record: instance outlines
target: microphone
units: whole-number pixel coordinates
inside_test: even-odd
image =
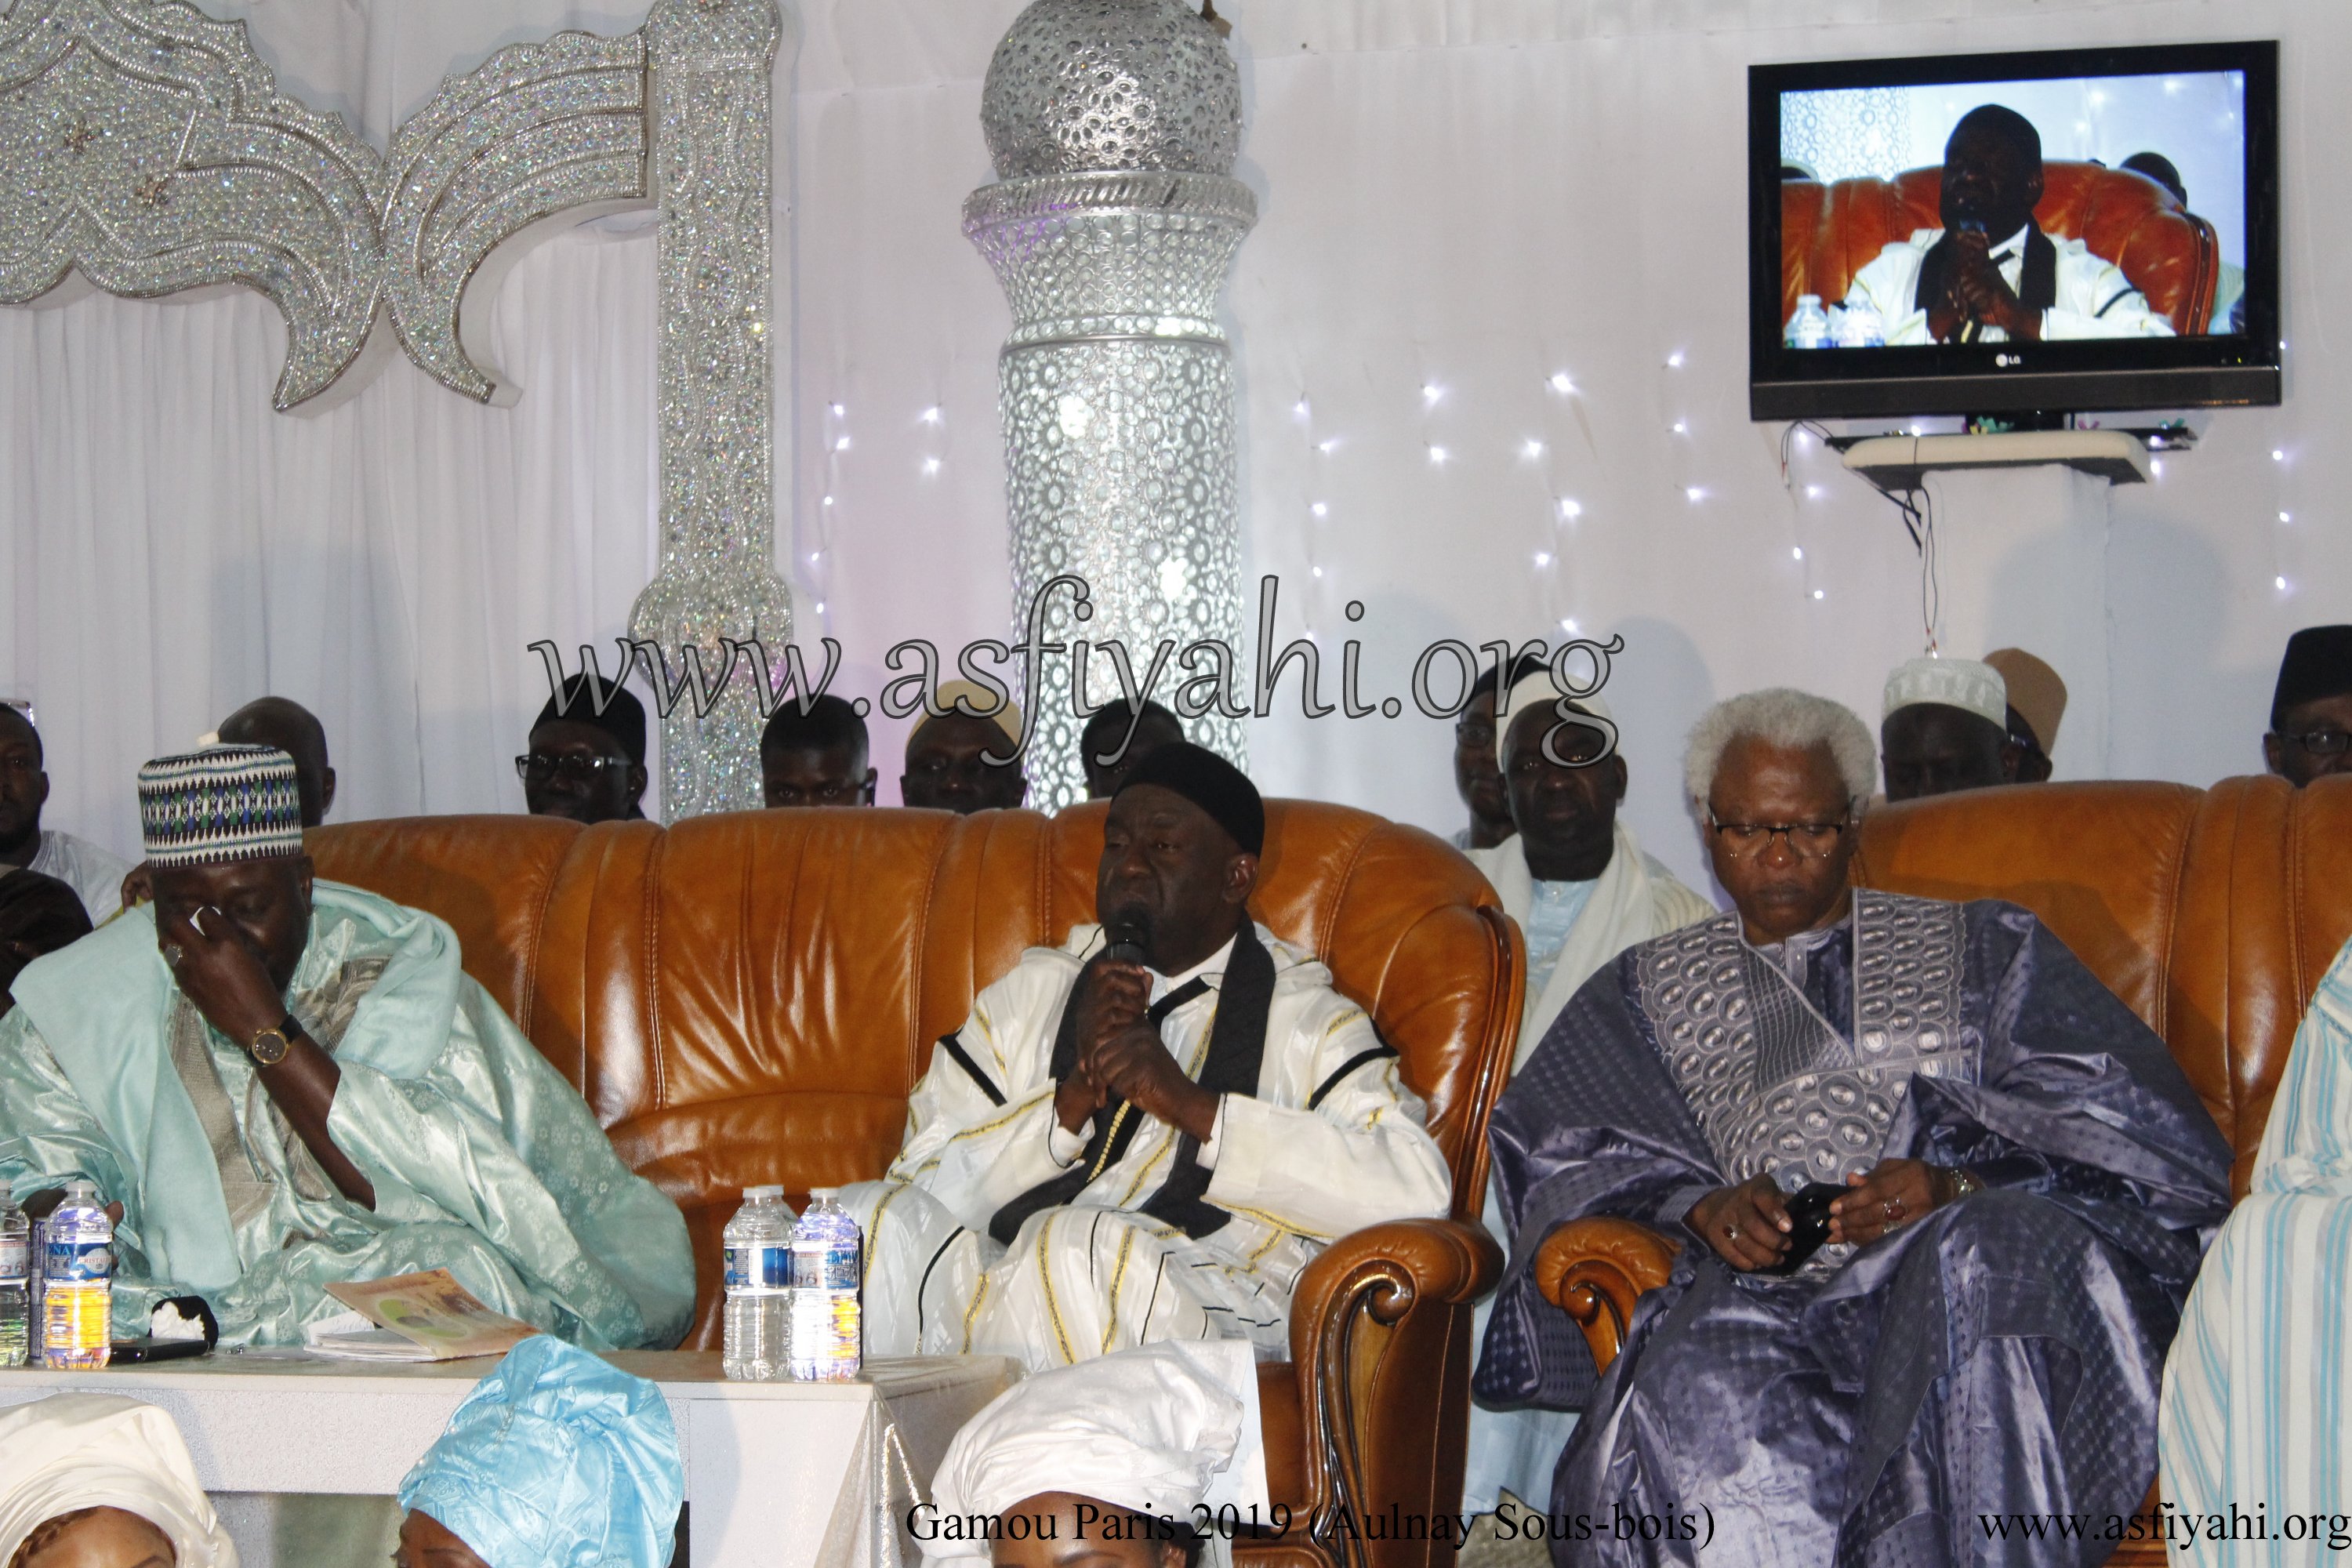
[[[1974,342],[1982,325],[1972,307],[1967,315],[1960,331],[1958,341],[1964,344]],[[1985,224],[1979,218],[1966,218],[1958,226],[1958,233],[1984,237],[1987,232]]]
[[[1146,961],[1140,933],[1132,923],[1124,922],[1106,929],[1108,939],[1105,955],[1115,962],[1140,965]]]

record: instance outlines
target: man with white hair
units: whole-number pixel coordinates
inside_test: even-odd
[[[1985,1520],[2051,1505],[2100,1520],[2131,1515],[2156,1471],[2156,1381],[2206,1241],[2229,1207],[2230,1150],[2162,1043],[2024,909],[1990,900],[1964,905],[1852,888],[1848,873],[1874,759],[1868,729],[1847,709],[1805,693],[1775,689],[1717,704],[1693,731],[1685,768],[1689,793],[1733,912],[1633,948],[1586,984],[1504,1097],[1494,1120],[1495,1184],[1516,1239],[1475,1383],[1482,1398],[1584,1412],[1555,1474],[1552,1512],[1612,1520],[1613,1509],[1664,1523],[1575,1545],[1586,1563],[1686,1562],[1704,1520],[1711,1560],[1761,1563],[1975,1563],[1986,1550]],[[1560,1224],[1598,1215],[1641,1222],[1683,1244],[1671,1280],[1647,1299],[1605,1374],[1567,1315],[1542,1297],[1530,1267],[1543,1239]],[[2004,1562],[2092,1562],[2113,1547],[2024,1544]]]
[[[1618,813],[1629,783],[1627,764],[1616,750],[1613,715],[1599,694],[1571,698],[1540,663],[1514,681],[1500,706],[1495,749],[1516,834],[1492,847],[1467,851],[1525,934],[1528,978],[1513,1068],[1525,1064],[1567,1004],[1591,974],[1628,947],[1715,915],[1715,907],[1643,851]],[[1539,1498],[1574,1422],[1572,1415],[1538,1409],[1492,1410],[1474,1405],[1471,1414],[1464,1508],[1475,1515],[1495,1512],[1506,1489],[1516,1498]],[[1509,1242],[1490,1187],[1484,1219],[1501,1245]],[[1479,1308],[1473,1331],[1482,1331],[1492,1299]]]
[[[1881,741],[1887,800],[1895,802],[2016,783],[2024,749],[2010,738],[2008,693],[2003,674],[1988,662],[1948,658],[1923,658],[1906,662],[1891,674],[1885,687]]]

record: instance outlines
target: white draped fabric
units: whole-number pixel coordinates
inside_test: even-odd
[[[1885,669],[1921,649],[1918,560],[1886,504],[1813,445],[1780,469],[1780,428],[1746,418],[1745,68],[1759,60],[2252,37],[2283,38],[2288,405],[2198,416],[2207,438],[2151,485],[2118,491],[2101,531],[2060,548],[2049,510],[1947,507],[1946,629],[1954,653],[1993,636],[2049,652],[2084,700],[2056,747],[2059,774],[2211,779],[2254,768],[2276,656],[2294,626],[2352,617],[2352,535],[2334,526],[2352,392],[2325,350],[2349,305],[2326,282],[2352,235],[2326,168],[2352,118],[2326,73],[2352,41],[2347,7],[2247,0],[2222,15],[2191,0],[1237,0],[1248,129],[1241,170],[1264,207],[1228,294],[1241,384],[1245,540],[1255,571],[1281,575],[1280,637],[1318,634],[1333,700],[1343,637],[1361,637],[1365,691],[1407,698],[1413,654],[1433,638],[1623,634],[1612,695],[1634,775],[1627,816],[1645,845],[1694,887],[1706,883],[1675,780],[1679,737],[1707,701],[1765,681],[1812,686],[1871,713]],[[396,362],[346,405],[314,417],[269,412],[281,331],[257,298],[0,310],[0,692],[34,697],[51,744],[52,825],[131,847],[131,769],[267,688],[309,701],[328,721],[343,782],[339,816],[520,808],[510,762],[544,687],[530,640],[611,639],[652,566],[652,240],[604,226],[556,238],[507,278],[495,310],[499,356],[524,391],[510,411],[469,405]],[[780,383],[779,542],[803,621],[845,644],[845,689],[874,697],[889,645],[919,635],[946,647],[1009,629],[995,364],[1007,308],[958,226],[961,197],[991,176],[977,126],[980,73],[1021,0],[801,0],[780,163],[779,292],[793,330]],[[205,0],[219,15],[244,15],[289,89],[351,113],[377,142],[450,70],[565,24],[626,31],[642,13],[536,0]],[[1302,720],[1294,674],[1252,738],[1254,772],[1271,791],[1327,795],[1449,831],[1457,825],[1444,725],[1421,717]],[[880,722],[876,760],[892,800],[902,724]]]

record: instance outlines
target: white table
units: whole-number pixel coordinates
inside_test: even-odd
[[[1011,1360],[982,1356],[872,1362],[859,1381],[839,1384],[724,1382],[717,1352],[615,1352],[613,1363],[661,1385],[684,1451],[692,1568],[790,1568],[887,1561],[888,1516],[908,1507],[893,1438],[915,1480],[924,1487],[959,1426],[1017,1377]],[[177,1420],[207,1491],[236,1494],[390,1494],[494,1360],[392,1365],[323,1361],[289,1352],[258,1352],[89,1372],[0,1369],[0,1408],[68,1391],[114,1392],[159,1405]],[[274,1556],[268,1542],[245,1540],[253,1514],[223,1510],[249,1564],[265,1568]]]

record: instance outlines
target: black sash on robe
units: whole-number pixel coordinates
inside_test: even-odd
[[[1213,1093],[1255,1097],[1276,975],[1273,961],[1245,919],[1237,931],[1223,974],[1207,1055],[1197,1084]],[[1125,1154],[1145,1116],[1112,1098],[1095,1114],[1093,1133],[1081,1155],[1064,1173],[1010,1201],[991,1218],[990,1235],[1008,1247],[1028,1216],[1041,1210],[1067,1204]],[[1140,1210],[1197,1239],[1224,1227],[1232,1216],[1202,1198],[1213,1173],[1199,1163],[1200,1140],[1182,1132],[1175,1154],[1173,1171]],[[1055,1082],[1064,1082],[1077,1065],[1075,1004],[1079,985],[1074,984],[1060,1016],[1051,1067]],[[1204,979],[1196,977],[1151,1005],[1146,1018],[1156,1030],[1168,1015],[1209,990]]]
[[[2055,245],[2034,224],[2029,223],[2025,231],[2024,252],[2018,292],[2021,306],[2032,310],[2046,310],[2055,305],[2057,257]],[[1913,309],[1931,310],[1943,292],[1946,271],[1957,251],[1953,231],[1948,231],[1925,254],[1915,285]]]

